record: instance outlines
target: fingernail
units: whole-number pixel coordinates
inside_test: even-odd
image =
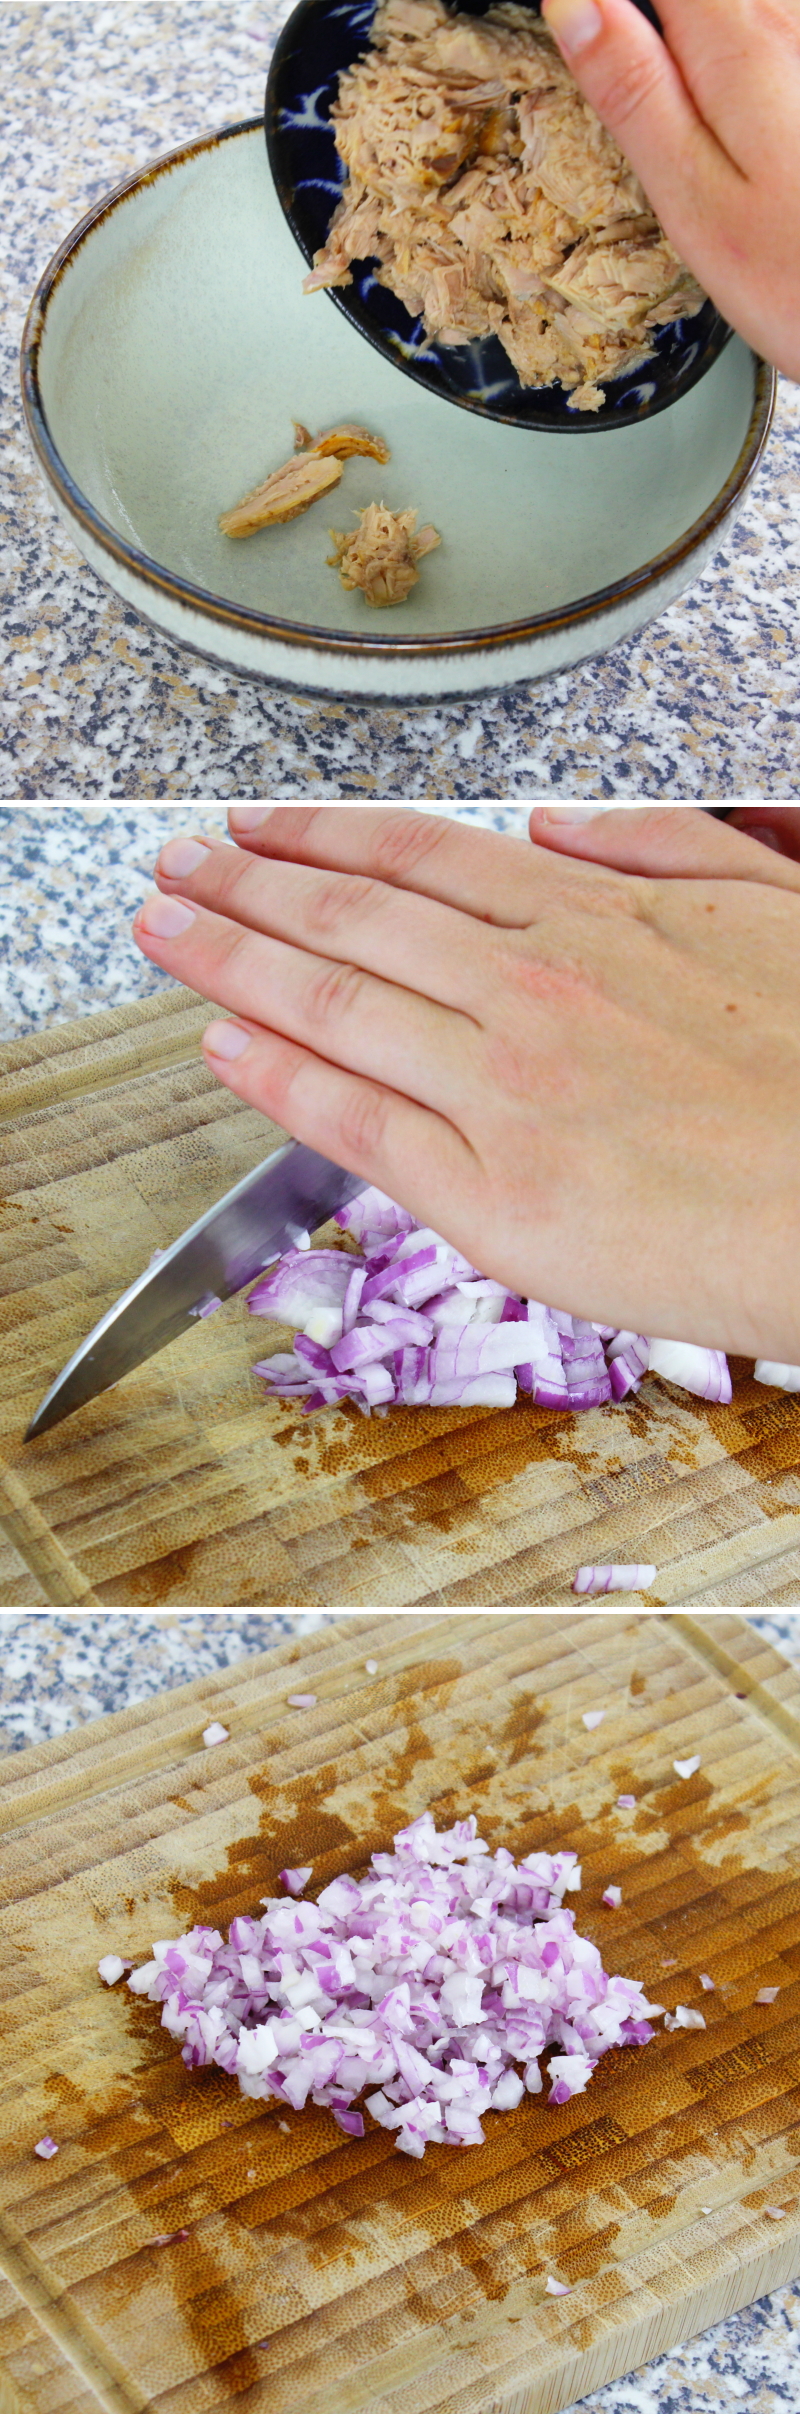
[[[203,1048],[210,1054],[231,1062],[242,1055],[250,1043],[252,1035],[232,1021],[218,1021],[209,1025],[203,1035]]]
[[[165,897],[156,893],[146,899],[136,918],[137,926],[148,935],[164,939],[174,938],[183,933],[195,919],[194,911],[179,899]]]
[[[584,823],[604,812],[606,808],[595,806],[583,807],[578,806],[558,808],[535,808],[536,818],[550,824],[560,825]]]
[[[167,842],[159,855],[157,869],[168,878],[181,878],[189,876],[203,861],[210,850],[200,842],[181,837]]]
[[[600,9],[594,4],[594,0],[544,0],[543,15],[547,26],[554,36],[561,50],[569,57],[576,56],[595,41],[604,28]]]
[[[243,834],[253,831],[266,819],[266,815],[262,807],[229,808],[228,818],[229,826],[234,832]]]

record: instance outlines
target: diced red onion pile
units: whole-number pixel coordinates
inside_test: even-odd
[[[649,1370],[712,1402],[731,1399],[731,1379],[723,1352],[601,1326],[514,1294],[498,1281],[484,1277],[455,1248],[373,1187],[339,1210],[336,1221],[361,1244],[361,1254],[292,1248],[249,1293],[249,1310],[295,1327],[293,1351],[276,1353],[255,1365],[274,1395],[299,1401],[305,1413],[352,1398],[366,1415],[392,1405],[512,1405],[520,1388],[541,1405],[573,1412],[588,1409],[635,1394]]]
[[[505,1847],[491,1855],[471,1816],[439,1834],[428,1811],[394,1838],[394,1853],[375,1853],[365,1878],[337,1877],[313,1903],[297,1900],[296,1883],[310,1871],[285,1871],[290,1898],[263,1898],[263,1918],[235,1917],[226,1943],[219,1931],[199,1925],[177,1940],[155,1943],[152,1960],[131,1974],[129,1987],[163,2004],[162,2023],[177,2039],[189,2068],[213,2062],[237,2079],[244,2094],[301,2109],[309,2101],[329,2108],[346,2134],[364,2136],[360,2096],[376,2122],[395,2131],[399,2149],[420,2158],[429,2142],[467,2146],[483,2142],[482,2115],[542,2091],[541,2054],[550,2049],[548,2102],[559,2105],[585,2089],[599,2057],[613,2046],[645,2042],[654,2034],[648,2021],[665,2007],[648,2003],[637,1981],[605,1974],[596,1945],[578,1934],[562,1898],[581,1884],[575,1852],[534,1852],[517,1864]]]

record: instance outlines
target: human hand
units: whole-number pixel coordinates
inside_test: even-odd
[[[528,825],[533,842],[584,861],[590,860],[626,872],[666,877],[705,876],[765,881],[771,884],[800,889],[800,846],[800,809],[771,806],[746,806],[727,813],[723,826],[704,813],[671,806],[659,809],[533,808]],[[758,857],[739,843],[727,844],[722,829],[759,841],[771,854]],[[775,866],[774,854],[784,859],[783,866]]]
[[[797,259],[800,251],[800,0],[659,0],[664,40],[630,0],[543,0],[543,15],[583,93],[634,167],[673,247],[741,336],[791,377],[800,378],[800,315]]]
[[[790,1362],[800,1361],[797,1221],[800,1192],[800,869],[702,815],[686,814],[724,861],[732,847],[751,858],[752,878],[656,878],[616,871],[410,811],[277,808],[246,834],[247,849],[169,841],[156,869],[161,896],[146,901],[133,928],[145,955],[237,1018],[210,1026],[203,1041],[208,1066],[242,1099],[398,1200],[509,1288],[603,1323]]]

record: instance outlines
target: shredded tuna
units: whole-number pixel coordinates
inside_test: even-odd
[[[336,457],[320,458],[312,453],[298,455],[282,466],[232,510],[221,515],[218,523],[223,533],[232,538],[245,537],[265,527],[290,521],[305,512],[312,503],[338,483],[342,475],[343,463]]]
[[[451,13],[440,0],[384,0],[374,18],[371,48],[342,75],[331,118],[347,181],[305,289],[349,284],[352,260],[378,258],[378,277],[439,342],[459,344],[497,334],[524,386],[561,384],[578,410],[597,411],[603,399],[602,384],[648,359],[655,328],[699,311],[705,297],[666,239],[640,184],[613,139],[581,96],[549,33],[519,0],[505,0],[479,20]]]
[[[416,534],[417,512],[414,508],[395,514],[382,504],[371,503],[359,515],[359,528],[351,534],[331,529],[330,534],[335,547],[335,553],[328,558],[331,566],[338,567],[342,585],[349,590],[361,588],[368,603],[376,607],[386,607],[402,603],[419,577],[418,561],[442,541],[432,525],[426,525]]]
[[[295,453],[234,508],[220,516],[219,525],[223,533],[233,538],[242,538],[267,526],[287,522],[302,514],[316,500],[340,482],[344,460],[358,453],[384,463],[391,457],[387,444],[356,423],[343,423],[313,439],[303,424],[295,420]]]

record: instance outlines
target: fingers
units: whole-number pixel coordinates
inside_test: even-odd
[[[245,1021],[241,1024],[211,1022],[203,1037],[203,1051],[210,1070],[238,1097],[335,1162],[383,1190],[423,1222],[433,1221],[435,1229],[453,1229],[455,1201],[465,1216],[470,1212],[478,1167],[470,1146],[449,1122],[382,1085],[347,1073],[280,1035]],[[239,1033],[245,1044],[234,1058],[229,1052]]]
[[[225,844],[205,850],[195,840],[170,840],[159,857],[155,873],[160,889],[180,895],[252,929],[328,959],[358,967],[479,1019],[485,993],[489,942],[462,915],[430,898],[405,895],[373,876],[363,862],[351,871],[320,870],[290,861],[269,861]]]
[[[405,808],[278,808],[251,820],[258,808],[231,808],[228,817],[232,838],[256,854],[270,858],[367,876],[394,889],[409,890],[488,923],[514,928],[524,927],[536,911],[537,889],[530,851],[524,842]]]
[[[534,845],[611,867],[622,872],[654,878],[737,879],[800,890],[800,864],[703,811],[679,806],[650,810],[609,810],[584,821],[559,820],[557,809],[535,808],[529,826]],[[771,827],[778,818],[778,809],[768,809]],[[795,841],[800,857],[800,811]]]
[[[582,92],[632,164],[674,247],[702,274],[697,258],[699,228],[737,175],[715,138],[698,113],[674,55],[631,0],[543,0],[543,15]]]
[[[143,903],[133,929],[144,954],[191,987],[255,1026],[263,1026],[340,1067],[390,1085],[433,1109],[458,1117],[467,1107],[475,1060],[475,1025],[466,1018],[342,961],[310,953],[192,905],[187,898],[157,894]]]
[[[772,806],[759,807],[745,806],[730,813],[728,817],[729,826],[800,863],[800,809]]]

